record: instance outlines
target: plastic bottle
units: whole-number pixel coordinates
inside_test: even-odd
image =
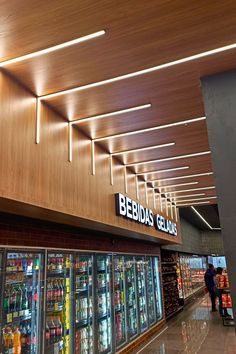
[[[14,333],[14,337],[13,342],[14,340],[14,354],[21,354],[21,332],[20,332],[18,327],[16,327]]]

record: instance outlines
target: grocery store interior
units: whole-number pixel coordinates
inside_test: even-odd
[[[145,1],[82,0],[20,1],[12,0],[1,2],[0,41],[0,302],[0,354],[212,354],[236,354],[235,320],[236,310],[236,217],[235,113],[236,109],[236,1],[153,0]]]

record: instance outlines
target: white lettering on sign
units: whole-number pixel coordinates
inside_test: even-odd
[[[140,204],[132,200],[128,197],[126,197],[120,193],[118,193],[114,196],[116,196],[116,211],[117,215],[120,215],[133,220],[140,223],[144,224],[148,226],[153,226],[154,222],[153,213],[151,209],[145,208]]]
[[[158,214],[154,216],[152,210],[144,207],[139,203],[136,202],[130,198],[125,196],[120,193],[115,194],[116,202],[116,214],[135,221],[136,222],[150,226],[155,226],[156,229],[174,236],[177,236],[177,225],[173,221],[166,219],[162,216]]]

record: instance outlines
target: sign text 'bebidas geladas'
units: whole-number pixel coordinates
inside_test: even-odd
[[[139,223],[144,224],[151,227],[155,226],[157,230],[167,233],[171,235],[177,236],[177,225],[173,221],[169,220],[158,214],[154,215],[151,209],[143,207],[141,204],[136,202],[130,198],[120,193],[115,193],[116,207],[116,214],[132,220]]]

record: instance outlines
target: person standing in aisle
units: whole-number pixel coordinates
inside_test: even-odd
[[[213,312],[217,311],[216,306],[216,300],[215,283],[215,279],[214,279],[216,275],[215,269],[213,264],[209,264],[207,271],[206,271],[204,276],[205,284],[209,293],[211,300],[212,308],[212,312]]]
[[[227,309],[228,308],[223,308],[222,299],[223,290],[220,287],[220,282],[222,277],[223,269],[222,267],[217,267],[216,272],[215,282],[216,290],[216,295],[219,299],[219,312],[221,317],[231,317],[228,312]]]

